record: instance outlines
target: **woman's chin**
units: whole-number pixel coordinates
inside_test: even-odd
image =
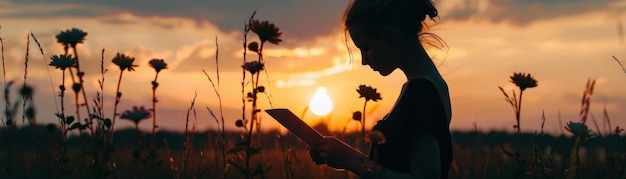
[[[383,76],[387,76],[393,72],[395,70],[380,69],[372,68],[373,71],[377,72],[381,75]]]
[[[380,71],[378,71],[380,75],[385,76],[391,75],[390,74],[394,71],[382,70]]]

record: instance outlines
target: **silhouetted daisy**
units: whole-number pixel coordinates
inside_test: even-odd
[[[242,67],[246,70],[250,72],[251,74],[255,74],[260,71],[264,69],[264,64],[257,61],[253,61],[251,62],[246,62]]]
[[[378,93],[376,88],[372,88],[371,86],[361,85],[360,85],[358,90],[356,91],[360,94],[359,98],[363,98],[363,96],[366,100],[367,101],[371,100],[374,101],[381,100],[382,98],[380,93]]]
[[[74,58],[70,55],[53,55],[51,58],[50,66],[53,66],[58,69],[64,70],[70,67],[75,67],[77,63],[76,59]]]
[[[149,61],[150,66],[155,69],[158,74],[161,70],[165,69],[168,69],[167,64],[168,63],[165,63],[163,59],[153,59]]]
[[[511,82],[518,86],[522,91],[528,88],[532,88],[537,86],[537,80],[534,79],[530,74],[520,73],[514,73],[514,75],[509,78],[511,78]]]
[[[134,71],[134,67],[136,67],[139,65],[133,65],[133,63],[135,59],[136,58],[132,57],[122,54],[118,53],[117,54],[113,59],[112,62],[118,66],[119,66],[121,71],[128,69],[128,71]]]
[[[581,123],[573,122],[570,121],[564,128],[569,132],[575,135],[580,131],[582,131],[581,137],[586,141],[592,138],[596,138],[596,134],[591,131],[586,125]]]
[[[271,43],[276,45],[282,41],[280,38],[282,35],[282,33],[279,28],[274,25],[276,24],[270,23],[267,21],[252,20],[250,24],[250,29],[258,35],[261,41],[261,43],[263,43],[267,41]]]
[[[57,42],[62,44],[63,46],[67,48],[67,46],[76,47],[77,42],[78,43],[83,43],[84,39],[87,34],[87,33],[77,28],[73,28],[65,31],[61,31],[58,35],[56,35]]]
[[[141,121],[149,118],[152,116],[150,111],[149,111],[142,106],[140,107],[134,106],[132,110],[127,110],[120,115],[120,118],[129,120],[137,124]]]

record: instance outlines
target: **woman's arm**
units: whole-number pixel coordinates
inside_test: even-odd
[[[438,143],[435,137],[429,133],[417,134],[415,139],[411,141],[411,146],[410,158],[410,173],[394,171],[379,165],[364,155],[335,137],[325,137],[324,142],[311,148],[312,157],[318,155],[325,161],[316,161],[317,165],[325,163],[333,168],[342,169],[346,169],[358,175],[362,178],[440,178],[440,161]]]
[[[410,148],[411,147],[410,157],[410,173],[394,171],[379,165],[365,156],[357,160],[358,165],[352,166],[348,169],[363,178],[426,178],[431,179],[436,178],[440,178],[440,173],[441,169],[440,164],[440,155],[438,141],[432,134],[425,132],[415,136],[417,137],[411,142]]]

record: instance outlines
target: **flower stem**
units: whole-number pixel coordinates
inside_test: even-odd
[[[120,73],[118,80],[116,91],[116,95],[114,107],[112,123],[110,129],[110,142],[114,141],[113,140],[113,134],[116,120],[117,114],[117,108],[121,98],[120,87],[123,74],[123,70],[121,70]]]
[[[80,108],[79,97],[80,99],[79,93],[78,91],[74,91],[75,96],[75,100],[76,114],[77,115],[76,118],[76,122],[80,124],[81,122]],[[79,128],[79,136],[82,135],[82,128]]]
[[[59,160],[63,161],[65,157],[66,144],[67,140],[67,129],[65,126],[67,125],[64,120],[66,118],[64,110],[65,110],[64,104],[64,100],[65,92],[64,94],[65,88],[65,70],[62,70],[62,83],[60,89],[61,110],[61,114],[62,118],[58,119],[60,120],[60,126],[59,126],[62,131],[62,144],[58,146],[60,154],[59,154],[61,159]],[[58,167],[62,169],[65,167],[62,163],[58,163]]]
[[[156,108],[156,104],[157,100],[156,95],[156,90],[158,86],[157,80],[159,73],[160,72],[157,72],[154,79],[153,83],[152,94],[152,106],[153,120],[153,124],[151,136],[151,148],[154,149],[155,145],[155,139],[156,139],[155,135],[155,131],[158,126],[156,124],[157,117]]]
[[[87,97],[86,98],[86,94],[84,86],[84,82],[83,78],[84,74],[85,73],[81,72],[79,62],[79,57],[75,46],[72,46],[73,51],[75,56],[77,68],[77,75],[79,79],[80,86],[82,93],[83,98],[85,102],[84,104],[87,112],[88,117],[86,118],[90,119],[92,115],[91,114]],[[94,134],[94,131],[92,125],[89,125],[89,128],[92,135]],[[78,120],[81,120],[79,116]]]
[[[246,153],[246,161],[245,165],[246,175],[246,179],[247,179],[251,178],[250,169],[251,149],[250,149],[252,145],[252,134],[254,129],[254,125],[256,122],[256,107],[257,95],[256,90],[253,90],[256,88],[256,84],[259,80],[255,80],[255,74],[252,74],[252,90],[253,88],[252,96],[253,98],[251,112],[250,128],[248,130],[247,142]],[[256,75],[257,79],[258,77],[258,72]]]
[[[242,107],[241,120],[246,120],[245,114],[246,112],[246,99],[245,86],[246,72],[245,68],[242,68],[242,74],[241,89],[242,99],[241,97],[242,103]],[[246,64],[247,60],[246,58],[247,54],[247,35],[250,29],[249,26],[252,17],[251,17],[247,25],[244,25],[243,44],[243,63],[241,64]],[[224,128],[225,124],[223,118],[222,119],[222,132],[221,130],[222,136],[221,146],[222,148],[222,154],[224,165],[225,168],[226,166],[225,140],[225,133]]]
[[[141,132],[138,127],[138,123],[135,123],[135,128],[137,135],[137,144],[138,150],[141,150],[143,148],[142,139],[141,134],[142,136]]]
[[[368,102],[367,98],[366,98],[364,103],[362,115],[361,124],[361,128],[362,136],[361,140],[364,141],[361,143],[365,145],[365,127],[366,111],[366,107]]]
[[[64,94],[65,88],[65,70],[62,70],[62,83],[60,89],[60,93],[61,109],[61,114],[64,118],[65,116],[64,109],[65,111],[64,104],[64,100],[65,92]],[[62,124],[65,121],[61,121]]]
[[[521,108],[522,100],[523,90],[520,90],[519,100],[518,100],[516,113],[517,129],[517,151],[516,153],[517,157],[521,156],[521,143],[520,145],[521,139],[521,135],[520,120]]]

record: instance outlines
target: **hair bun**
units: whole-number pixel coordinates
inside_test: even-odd
[[[432,0],[418,0],[423,2],[419,4],[421,5],[423,9],[421,9],[421,10],[423,14],[420,14],[421,20],[421,21],[425,20],[426,16],[427,16],[431,19],[432,19],[438,16],[438,12],[433,3]]]

